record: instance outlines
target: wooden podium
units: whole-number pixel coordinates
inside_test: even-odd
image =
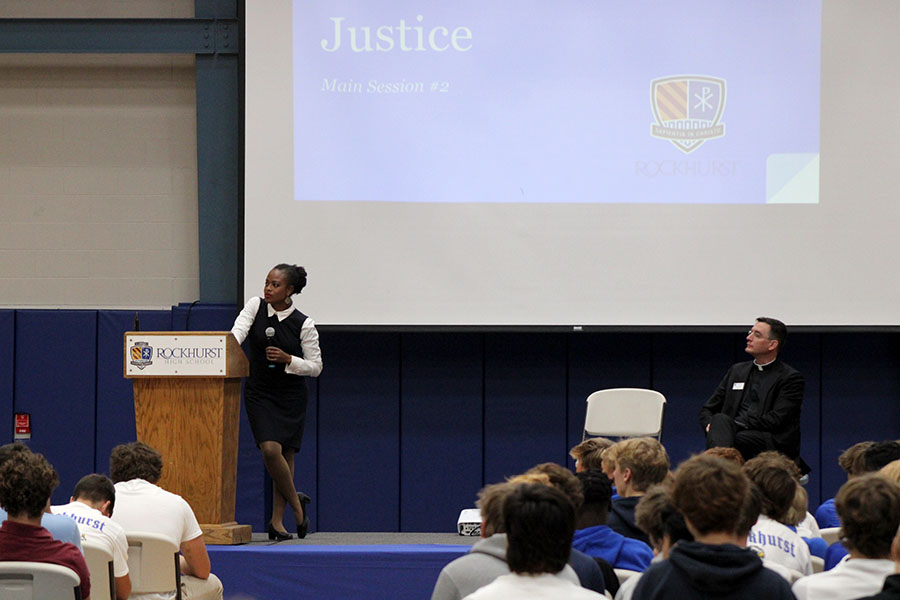
[[[201,526],[206,544],[237,544],[251,541],[251,527],[234,522],[241,378],[249,374],[249,362],[231,332],[125,332],[124,376],[133,380],[137,439],[155,448],[164,457],[160,487],[182,496],[191,506]]]

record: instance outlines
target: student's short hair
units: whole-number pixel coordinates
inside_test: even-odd
[[[680,464],[674,475],[674,481],[671,492],[672,501],[692,528],[701,535],[716,532],[732,532],[734,528],[735,516],[740,513],[749,485],[749,481],[738,465],[715,456],[703,455],[696,455]]]
[[[114,483],[138,479],[142,479],[153,484],[157,483],[161,476],[163,464],[161,455],[152,447],[142,442],[132,442],[114,447],[110,456],[110,475]]]
[[[30,518],[40,517],[53,491],[59,483],[58,475],[42,454],[17,451],[7,458],[0,467],[0,504],[10,516],[18,517],[24,515]]]
[[[508,543],[507,562],[512,572],[523,574],[558,573],[566,566],[570,553],[575,524],[575,509],[565,494],[555,488],[539,484],[522,484],[515,487],[506,497],[503,510]]]
[[[548,462],[537,465],[525,472],[525,474],[540,473],[546,474],[549,478],[551,486],[565,494],[576,510],[584,503],[584,497],[581,484],[572,472],[568,469],[555,463]]]
[[[864,556],[870,558],[885,558],[890,556],[891,543],[900,525],[900,486],[878,474],[867,474],[848,480],[839,490],[835,498],[835,508],[840,518],[844,545],[851,550],[855,550]]]
[[[601,437],[590,438],[573,447],[569,453],[571,457],[577,461],[585,469],[602,469],[602,455],[604,450],[613,445],[614,441]]]
[[[805,489],[802,485],[797,485],[795,491],[794,499],[782,522],[786,525],[795,527],[802,523],[806,517],[808,512],[808,495]]]
[[[497,533],[503,533],[505,529],[503,511],[503,504],[507,494],[510,492],[513,486],[505,482],[488,485],[481,489],[478,495],[476,505],[480,510],[483,523],[482,537],[489,537]]]
[[[645,491],[653,485],[664,482],[670,466],[670,461],[666,450],[656,439],[648,437],[623,440],[616,445],[616,465],[620,472],[630,468],[632,475],[632,486],[638,491]]]
[[[755,322],[767,323],[770,327],[770,335],[769,339],[778,341],[778,351],[781,352],[786,344],[787,336],[787,327],[783,322],[777,319],[769,317],[758,317]]]
[[[22,453],[31,453],[31,449],[21,442],[15,442],[1,446],[0,447],[0,465],[13,456]]]
[[[693,537],[686,526],[683,516],[671,501],[666,488],[662,485],[652,486],[641,498],[636,505],[635,514],[635,520],[638,527],[648,535],[654,547],[661,548],[664,538],[668,537],[671,544],[683,540],[692,541]]]
[[[745,460],[742,454],[736,448],[730,447],[718,446],[707,449],[703,454],[717,456],[721,458],[735,462],[740,466],[743,466]]]
[[[767,459],[787,470],[795,480],[799,481],[802,476],[802,472],[796,462],[783,453],[774,450],[770,450],[759,453],[755,458]]]
[[[612,484],[608,477],[600,469],[589,469],[575,474],[581,485],[584,499],[583,503],[583,507],[596,506],[608,511],[610,507],[610,502],[612,495]]]
[[[762,494],[758,487],[752,482],[749,482],[747,492],[735,523],[734,534],[739,537],[744,537],[748,535],[753,527],[756,523],[762,511]]]
[[[891,462],[900,459],[900,442],[894,441],[884,441],[874,443],[864,451],[864,459],[866,471],[871,472],[877,471]]]
[[[618,444],[617,443],[601,451],[601,470],[605,473],[611,473],[615,466],[616,462],[617,448]]]
[[[790,509],[795,497],[797,482],[791,473],[776,459],[764,457],[755,457],[745,463],[743,469],[747,476],[759,489],[762,495],[762,514],[776,521],[784,521],[787,513]]]
[[[838,459],[839,466],[847,473],[848,478],[860,475],[866,472],[865,461],[865,451],[876,442],[871,441],[864,441],[855,444],[843,452]]]
[[[892,481],[900,485],[900,460],[895,460],[880,469],[879,474]]]
[[[110,479],[104,475],[95,473],[84,476],[80,479],[73,490],[72,497],[76,500],[86,500],[93,503],[97,502],[102,503],[108,501],[110,502],[109,509],[111,515],[113,511],[115,502],[115,489],[114,485]]]

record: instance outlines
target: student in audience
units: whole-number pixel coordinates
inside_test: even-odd
[[[703,454],[715,456],[735,462],[740,466],[743,466],[745,462],[743,455],[735,448],[731,447],[726,447],[718,446],[716,447],[708,448]]]
[[[761,493],[756,485],[751,482],[740,513],[735,525],[735,533],[740,542],[742,547],[748,547],[748,541],[751,530],[762,511],[763,502]],[[789,583],[793,582],[800,574],[772,560],[760,556],[765,567],[780,575]],[[759,556],[758,552],[754,548],[750,549]]]
[[[900,460],[895,460],[881,468],[879,472],[881,475],[894,482],[900,484]]]
[[[81,550],[80,534],[76,525],[69,519],[52,514],[48,512],[42,513],[41,525],[48,530],[53,538],[63,542],[71,543]],[[27,446],[20,442],[13,443],[0,446],[0,467],[9,458],[20,453],[31,453],[31,451]],[[6,511],[0,508],[0,522],[7,519]]]
[[[866,472],[874,472],[879,470],[895,460],[900,460],[900,442],[894,441],[884,441],[874,443],[864,451],[864,457]]]
[[[504,500],[516,484],[505,482],[486,486],[479,492],[476,504],[480,510],[482,519],[481,530],[481,539],[473,545],[469,553],[452,561],[441,570],[431,596],[432,600],[460,600],[495,580],[499,576],[509,574],[510,570],[506,557],[507,549],[507,539],[503,511]],[[578,579],[571,567],[567,566],[558,572],[555,576],[577,583]],[[544,474],[543,479],[548,482],[548,478]]]
[[[627,537],[637,539],[649,545],[650,541],[646,534],[635,523],[635,508],[640,498],[651,486],[662,483],[668,474],[670,463],[668,455],[663,447],[656,439],[647,437],[624,440],[616,444],[615,463],[613,478],[619,498],[613,500],[607,524],[613,530]]]
[[[891,552],[895,565],[895,573],[886,577],[882,590],[877,594],[858,600],[900,600],[900,530],[899,528],[892,544]]]
[[[165,535],[179,545],[181,552],[180,560],[182,596],[183,600],[222,600],[223,590],[220,580],[210,572],[210,562],[200,527],[192,509],[182,497],[164,490],[156,485],[161,476],[163,465],[161,454],[143,442],[134,442],[114,447],[110,457],[110,473],[116,489],[116,509],[111,518],[126,531],[143,531]],[[139,599],[147,596],[132,594],[131,598]]]
[[[41,524],[43,514],[49,503],[52,492],[59,482],[57,473],[41,454],[20,451],[7,458],[0,467],[0,503],[8,513],[7,518],[0,527],[0,561],[26,561],[48,563],[64,566],[74,571],[80,578],[81,597],[86,600],[90,594],[90,575],[83,555],[74,545],[54,539]]]
[[[821,536],[818,525],[814,517],[808,510],[808,496],[806,490],[801,484],[801,471],[795,462],[783,454],[776,451],[769,451],[758,454],[758,458],[767,458],[780,465],[791,474],[797,483],[793,501],[784,518],[779,521],[799,534],[804,539],[812,555],[823,557],[827,548],[827,544]]]
[[[590,438],[573,447],[568,454],[575,460],[576,473],[589,469],[602,469],[602,457],[603,451],[613,445],[612,441],[606,438],[600,437]]]
[[[808,575],[812,573],[809,548],[800,535],[783,524],[795,498],[797,483],[792,474],[776,458],[759,456],[746,462],[743,469],[748,478],[756,485],[762,495],[762,510],[755,525],[751,529],[748,540],[749,547],[757,551],[762,558],[771,560],[797,572],[801,575]]]
[[[673,546],[682,540],[693,541],[693,536],[687,528],[682,515],[675,507],[668,495],[666,487],[662,485],[658,485],[649,489],[646,494],[642,496],[636,507],[636,521],[638,525],[649,536],[654,556],[651,565],[667,558]],[[622,584],[615,596],[615,600],[631,600],[634,589],[640,578],[641,574],[630,577]]]
[[[850,552],[849,558],[830,570],[799,579],[792,587],[797,600],[849,600],[876,593],[881,589],[886,577],[894,572],[894,564],[890,557],[892,541],[900,524],[900,486],[876,474],[854,477],[842,486],[834,500],[842,525],[844,543]]]
[[[856,476],[878,471],[892,462],[891,458],[896,455],[899,444],[891,441],[885,442],[867,442],[855,460],[854,465]],[[825,570],[831,570],[848,556],[848,551],[840,539],[830,545],[825,552]],[[840,520],[837,516],[835,508],[832,501],[831,511],[835,514],[833,527],[840,527]],[[819,509],[824,508],[825,504]]]
[[[570,554],[569,563],[575,571],[583,587],[603,593],[608,579],[610,589],[617,589],[619,583],[611,577],[614,573],[608,564],[601,564],[605,561],[599,561],[578,549],[573,549]],[[584,502],[584,495],[581,483],[569,470],[558,464],[549,462],[538,464],[525,472],[523,476],[546,476],[549,484],[564,494],[570,501],[577,512]]]
[[[69,504],[51,507],[52,512],[72,519],[77,525],[84,540],[93,542],[107,550],[113,556],[113,571],[116,599],[125,600],[129,597],[131,586],[127,561],[128,555],[128,546],[125,531],[120,525],[110,519],[115,505],[115,486],[109,478],[100,474],[85,475],[76,485]]]
[[[615,568],[642,572],[650,563],[654,554],[648,545],[638,540],[626,537],[614,531],[605,524],[610,506],[611,486],[608,478],[601,472],[594,470],[588,470],[576,475],[581,482],[585,500],[577,512],[576,530],[573,541],[573,547],[591,556],[603,558]]]
[[[567,497],[555,488],[540,484],[522,484],[514,487],[504,500],[503,510],[505,527],[507,534],[507,560],[511,573],[499,577],[492,582],[466,597],[471,600],[543,599],[600,600],[605,596],[555,576],[566,567],[571,548],[575,517],[574,507]]]
[[[875,443],[871,441],[864,441],[853,445],[842,453],[838,459],[838,463],[847,475],[848,480],[853,477],[866,473],[865,460],[865,451]],[[840,526],[840,521],[837,515],[834,505],[834,498],[830,498],[821,504],[815,512],[815,518],[820,528],[831,528]]]
[[[601,469],[606,474],[610,481],[614,481],[614,474],[616,463],[616,458],[617,448],[616,444],[614,444],[604,450],[601,455]],[[615,500],[618,496],[613,482],[613,497]]]
[[[715,456],[697,455],[681,464],[675,474],[671,494],[672,501],[682,514],[696,541],[681,541],[672,548],[668,559],[653,565],[643,574],[633,594],[634,600],[684,600],[716,598],[729,598],[737,600],[793,600],[788,583],[781,577],[763,566],[762,561],[752,550],[742,547],[746,539],[735,530],[736,521],[744,509],[750,483],[738,465]]]

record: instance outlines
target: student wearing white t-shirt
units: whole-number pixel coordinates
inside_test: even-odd
[[[756,551],[763,559],[780,564],[803,575],[810,575],[812,571],[809,549],[802,537],[782,523],[791,507],[795,496],[797,483],[793,475],[779,458],[760,456],[746,462],[743,468],[748,477],[757,487],[762,497],[762,513],[748,536],[747,545]]]
[[[853,477],[841,487],[835,498],[835,506],[841,522],[844,539],[843,543],[849,551],[849,558],[830,570],[804,577],[794,583],[793,592],[798,600],[851,600],[873,595],[881,591],[886,579],[895,573],[895,564],[891,557],[892,540],[900,525],[900,486],[876,474]]]
[[[113,571],[115,583],[115,592],[117,600],[125,600],[129,598],[131,586],[127,561],[128,546],[125,531],[121,526],[110,519],[115,505],[115,489],[111,480],[102,474],[91,474],[82,478],[76,485],[69,504],[51,507],[51,513],[58,515],[63,515],[73,520],[76,524],[84,541],[91,541],[106,549],[113,556]]]
[[[180,548],[182,600],[223,600],[223,584],[210,570],[210,561],[198,522],[189,504],[180,496],[156,486],[162,474],[162,459],[160,454],[150,446],[140,441],[114,447],[110,457],[110,473],[116,489],[116,509],[111,519],[123,527],[125,531],[141,531],[162,534],[173,540]],[[169,600],[175,597],[174,591],[169,595],[151,594],[131,595],[131,599],[148,600]]]

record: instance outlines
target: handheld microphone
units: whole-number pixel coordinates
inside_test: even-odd
[[[274,346],[274,341],[275,331],[273,327],[266,327],[265,333],[267,340],[267,346]],[[275,368],[275,363],[269,360],[268,368]]]

